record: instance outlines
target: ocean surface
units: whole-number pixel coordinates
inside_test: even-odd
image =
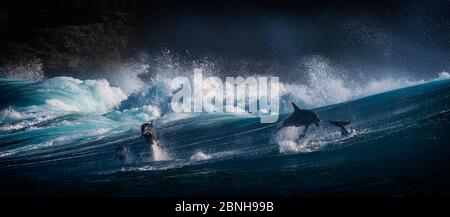
[[[272,134],[277,124],[261,124],[259,116],[224,114],[184,114],[170,113],[170,95],[163,85],[153,85],[144,91],[125,94],[119,87],[112,87],[107,80],[83,80],[67,77],[58,77],[35,82],[0,78],[0,196],[144,196],[155,197],[178,196],[315,196],[337,197],[356,196],[450,196],[450,79],[428,81],[351,98],[342,98],[337,102],[324,100],[317,103],[311,100],[299,102],[289,94],[282,94],[282,112],[279,122],[289,115],[290,101],[295,101],[300,106],[306,105],[316,111],[322,120],[321,128],[310,127],[307,138],[301,142],[295,140],[302,129],[291,127]],[[151,120],[156,125],[161,147],[149,147],[140,137],[140,124]],[[353,137],[341,138],[339,129],[327,124],[327,120],[351,120],[355,133]],[[125,164],[115,157],[115,150],[121,146],[126,147],[131,162]]]

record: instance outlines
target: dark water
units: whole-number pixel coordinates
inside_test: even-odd
[[[139,122],[133,121],[137,111],[110,112],[106,115],[97,115],[89,113],[59,113],[43,107],[35,108],[22,105],[34,105],[43,100],[38,97],[52,94],[52,98],[70,100],[74,98],[65,91],[59,92],[28,83],[2,80],[0,86],[3,114],[0,136],[0,195],[79,196],[294,196],[437,196],[450,196],[450,159],[450,80],[441,80],[371,96],[361,99],[315,109],[323,121],[334,119],[351,119],[356,132],[353,138],[340,138],[338,130],[326,124],[317,129],[310,129],[308,139],[296,144],[293,139],[298,133],[297,129],[285,129],[275,136],[271,132],[277,126],[258,123],[260,118],[244,116],[218,115],[201,115],[155,121],[163,148],[162,153],[155,152],[139,138]],[[131,157],[131,164],[125,165],[115,158],[114,151],[119,146],[126,146]],[[22,94],[27,91],[38,91],[39,94]],[[155,157],[164,159],[155,162]]]

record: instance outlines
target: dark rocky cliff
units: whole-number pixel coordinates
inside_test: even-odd
[[[126,60],[131,52],[136,29],[136,1],[104,0],[95,1],[85,0],[66,0],[62,1],[42,0],[36,1],[8,0],[0,2],[0,66],[3,71],[8,70],[10,74],[27,64],[39,61],[46,76],[65,75],[75,75],[79,77],[89,77],[89,73],[110,70],[116,65]]]

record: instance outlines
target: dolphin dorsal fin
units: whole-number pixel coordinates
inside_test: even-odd
[[[301,109],[296,105],[292,102],[292,104],[294,108],[294,112],[300,111]]]

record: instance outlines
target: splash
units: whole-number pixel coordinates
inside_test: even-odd
[[[151,147],[152,148],[153,158],[154,161],[163,161],[170,160],[170,158],[168,154],[158,143],[154,141]]]
[[[203,161],[208,160],[212,158],[212,156],[205,153],[201,151],[198,152],[193,155],[192,155],[190,159],[194,161]]]
[[[26,83],[10,92],[6,92],[5,98],[13,100],[7,106],[3,107],[0,114],[3,120],[28,120],[11,127],[15,129],[35,124],[50,117],[72,113],[86,113],[103,114],[110,119],[120,122],[127,122],[140,123],[161,118],[161,123],[192,117],[192,113],[174,115],[170,107],[170,102],[174,91],[170,87],[170,83],[175,76],[192,76],[192,70],[196,67],[201,67],[206,76],[217,76],[216,72],[223,72],[219,61],[206,58],[200,61],[188,62],[176,57],[167,50],[151,61],[147,60],[132,61],[119,68],[120,73],[116,75],[104,75],[109,79],[84,80],[68,77],[57,77],[37,82]],[[333,65],[330,61],[319,56],[312,56],[302,60],[302,64],[306,70],[304,72],[306,76],[304,81],[291,81],[280,84],[280,113],[292,112],[291,101],[304,108],[314,108],[343,102],[383,92],[426,82],[425,80],[415,80],[407,78],[399,78],[367,79],[363,81],[359,81],[343,76],[342,69]],[[447,72],[441,72],[438,79],[445,79],[450,77]],[[243,77],[249,76],[247,72],[242,72]],[[34,114],[36,121],[30,120]],[[208,88],[204,94],[211,93]],[[206,87],[214,85],[207,83]],[[5,129],[9,126],[1,126]]]
[[[108,73],[103,77],[106,79],[113,85],[119,87],[126,95],[130,95],[132,93],[141,91],[142,89],[146,87],[146,83],[139,77],[148,72],[150,66],[144,62],[145,54],[140,54],[137,59],[133,59],[128,62],[124,64],[115,66],[115,68],[111,69],[110,73]]]
[[[314,108],[339,103],[364,97],[396,89],[415,85],[427,82],[426,80],[416,80],[405,77],[388,77],[380,79],[370,79],[358,80],[344,76],[344,70],[335,66],[328,60],[320,56],[312,56],[302,60],[302,65],[305,69],[306,80],[300,81],[285,82],[280,84],[280,110],[283,114],[292,111],[291,101],[295,102],[302,107],[307,108]],[[202,67],[205,76],[221,76],[214,73],[221,71],[220,64],[216,60],[206,59],[201,61],[188,63],[179,58],[177,58],[166,49],[162,54],[157,57],[152,63],[151,77],[150,82],[146,84],[146,87],[132,94],[119,105],[120,109],[127,109],[149,105],[159,108],[161,116],[168,116],[172,111],[168,105],[173,95],[173,91],[170,87],[170,83],[176,76],[191,77],[194,67]],[[204,80],[204,87],[214,86],[210,81]],[[203,94],[211,94],[212,90],[206,87]],[[243,77],[249,76],[247,72],[242,72]],[[441,73],[440,77],[446,76]]]
[[[40,59],[36,58],[24,63],[20,63],[8,64],[7,65],[0,68],[0,77],[5,77],[11,79],[18,80],[39,81],[44,79],[45,78],[43,69],[43,66]]]
[[[307,138],[299,140],[298,137],[303,129],[302,127],[289,127],[281,129],[272,139],[272,142],[278,144],[280,153],[306,153],[315,151],[320,149],[324,145],[322,144],[313,142]]]
[[[397,89],[428,82],[424,80],[415,80],[403,77],[399,78],[393,78],[389,77],[381,79],[367,79],[363,81],[358,81],[342,76],[342,69],[335,67],[327,60],[319,56],[315,56],[306,59],[302,62],[306,69],[306,81],[302,83],[297,82],[282,84],[280,89],[281,100],[280,104],[283,112],[288,112],[292,110],[290,101],[293,101],[305,108],[314,108],[343,102]],[[438,77],[445,77],[445,74],[440,73]]]
[[[450,79],[450,74],[448,72],[444,71],[443,71],[439,73],[439,77],[438,78],[442,80],[443,79]]]

